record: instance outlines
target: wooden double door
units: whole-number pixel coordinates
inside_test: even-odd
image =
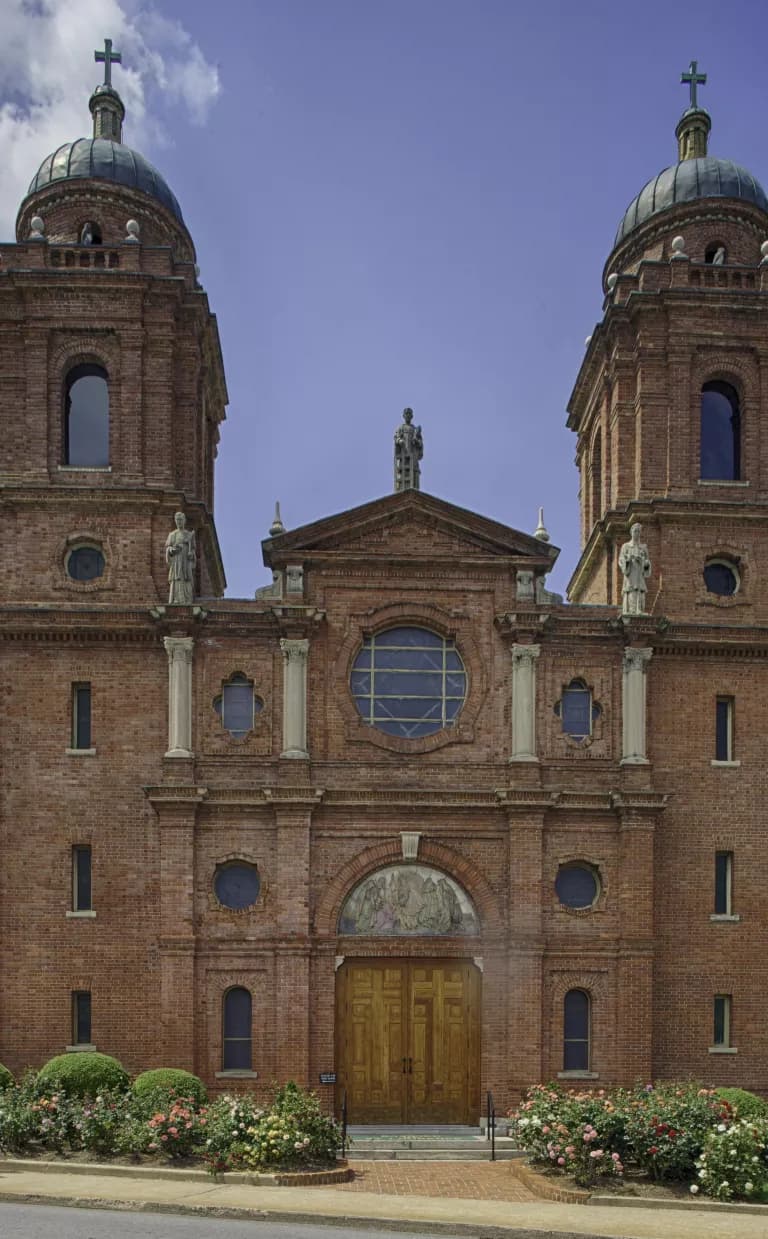
[[[372,960],[346,960],[337,973],[336,1010],[336,1058],[338,1078],[337,1098],[339,1104],[346,1088],[349,1123],[390,1124],[476,1123],[479,1112],[480,989],[481,973],[470,961]]]

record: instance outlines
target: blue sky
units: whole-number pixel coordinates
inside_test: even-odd
[[[580,551],[574,437],[565,427],[566,405],[589,336],[602,311],[601,275],[620,216],[644,182],[676,158],[674,126],[688,99],[679,77],[693,57],[710,77],[699,98],[713,116],[711,152],[744,163],[760,180],[768,178],[764,131],[766,8],[754,0],[630,4],[617,0],[320,0],[159,0],[150,12],[124,0],[72,0],[63,12],[79,14],[92,48],[72,54],[72,74],[39,130],[13,147],[22,192],[44,153],[36,148],[62,122],[57,142],[88,132],[87,97],[99,74],[88,56],[104,35],[123,33],[142,79],[113,75],[129,106],[125,136],[162,169],[179,200],[197,247],[202,279],[219,322],[231,400],[219,450],[216,514],[231,596],[248,596],[266,580],[259,547],[278,497],[289,529],[391,491],[392,436],[404,405],[412,405],[426,439],[421,484],[426,491],[531,532],[540,506],[562,555],[549,584],[563,590]],[[0,101],[15,91],[13,58],[0,52]],[[26,0],[10,0],[21,23],[33,21]],[[0,158],[9,132],[0,115]],[[38,88],[32,79],[21,92],[28,102]],[[152,58],[163,53],[166,79]]]

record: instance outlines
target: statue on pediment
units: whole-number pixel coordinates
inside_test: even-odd
[[[196,560],[195,532],[186,528],[186,515],[178,511],[174,516],[175,528],[166,539],[165,556],[169,570],[168,574],[169,586],[169,604],[191,605],[194,597],[194,575]]]
[[[622,615],[640,615],[646,613],[647,579],[651,572],[651,563],[647,545],[641,541],[642,527],[639,523],[634,523],[630,529],[630,539],[622,545],[619,556],[619,566],[624,578],[622,593]]]

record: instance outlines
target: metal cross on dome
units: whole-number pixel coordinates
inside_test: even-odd
[[[111,67],[113,63],[121,64],[121,53],[112,51],[112,39],[104,39],[104,52],[98,50],[94,51],[95,61],[99,63],[103,62],[105,66],[104,75],[104,85],[111,86]]]
[[[706,84],[707,78],[707,74],[700,74],[697,72],[698,62],[693,59],[690,64],[690,70],[681,75],[681,84],[689,84],[690,92],[690,107],[695,110],[698,106],[697,99],[697,86]]]

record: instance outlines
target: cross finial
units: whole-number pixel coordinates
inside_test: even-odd
[[[698,62],[693,59],[690,64],[690,70],[681,75],[681,84],[689,84],[690,92],[690,107],[695,110],[698,106],[697,99],[697,86],[706,84],[707,78],[707,74],[700,74],[697,72]]]
[[[103,62],[105,67],[104,72],[104,86],[111,86],[111,67],[113,63],[121,63],[121,53],[112,51],[112,39],[104,39],[104,52],[98,50],[94,51],[95,61],[99,63]]]

